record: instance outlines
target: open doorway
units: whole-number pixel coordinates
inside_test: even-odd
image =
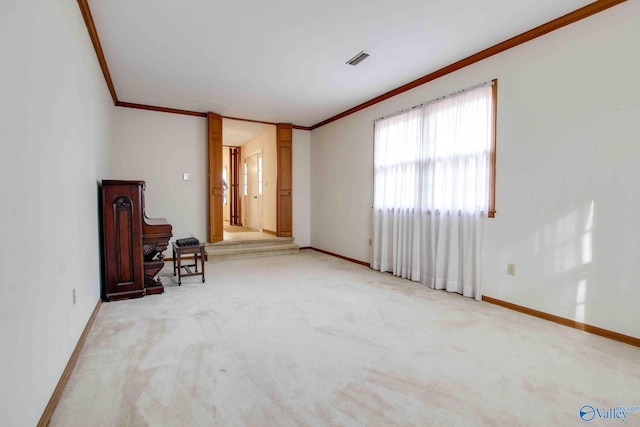
[[[224,228],[233,225],[242,225],[240,214],[240,204],[239,200],[240,190],[240,160],[241,147],[223,146],[222,182],[223,192],[223,218]]]
[[[277,197],[276,192],[277,186],[276,129],[275,125],[223,118],[223,178],[226,188],[223,199],[224,240],[246,240],[271,239],[276,237]]]

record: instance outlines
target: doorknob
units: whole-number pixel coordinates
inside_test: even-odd
[[[257,196],[252,197],[255,199],[256,199],[259,197]]]

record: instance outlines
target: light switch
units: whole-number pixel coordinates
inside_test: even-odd
[[[188,181],[189,179],[189,175],[188,173],[184,173],[183,175],[183,179],[184,181]]]

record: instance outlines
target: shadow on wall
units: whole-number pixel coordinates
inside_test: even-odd
[[[595,209],[595,202],[592,200],[580,207],[561,216],[556,220],[537,230],[533,239],[533,268],[540,273],[546,280],[541,285],[543,289],[555,287],[544,294],[551,298],[560,298],[564,307],[571,301],[575,301],[575,307],[570,307],[574,314],[574,320],[585,323],[585,306],[588,287],[588,279],[591,275],[593,259],[593,232]],[[554,301],[549,301],[549,305],[554,305]]]

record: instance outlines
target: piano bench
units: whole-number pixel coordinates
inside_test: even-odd
[[[174,242],[172,242],[173,254],[173,275],[178,277],[178,285],[181,286],[181,281],[183,277],[198,276],[202,276],[202,283],[205,283],[205,271],[204,262],[206,254],[205,249],[205,245],[201,244],[192,246],[179,246]],[[182,264],[182,257],[186,255],[193,255],[193,264]],[[198,271],[198,261],[200,261],[201,269],[202,270]],[[185,271],[183,274],[183,268]]]

